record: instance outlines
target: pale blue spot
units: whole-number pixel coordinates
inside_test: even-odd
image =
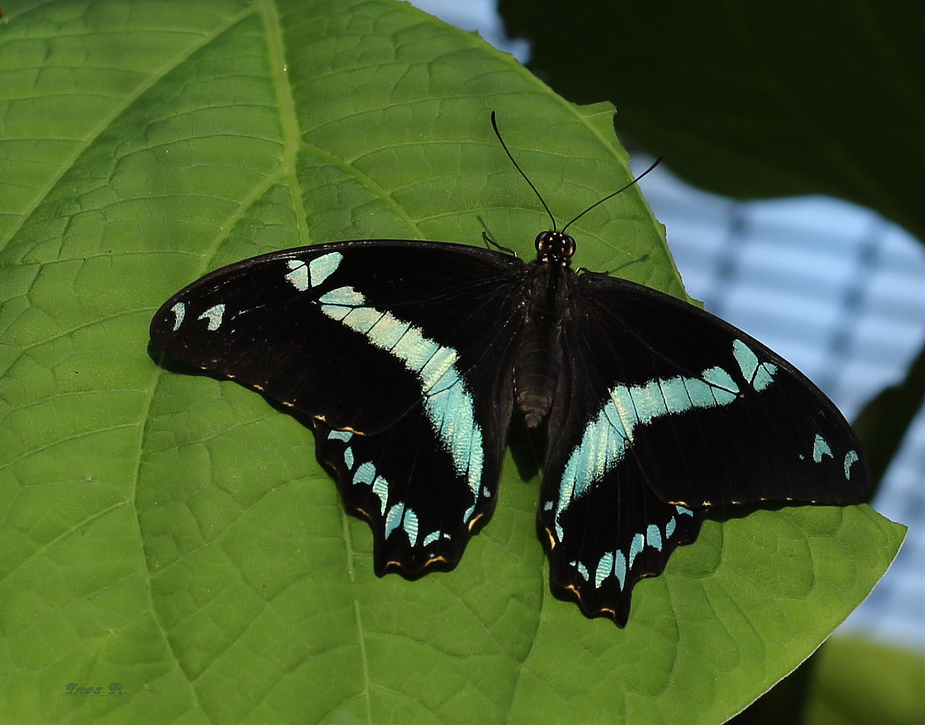
[[[739,340],[734,340],[733,345],[733,354],[744,378],[750,382],[756,371],[758,364],[758,359],[754,352],[743,342]]]
[[[296,259],[289,259],[286,263],[290,271],[285,275],[285,279],[300,292],[305,292],[309,286],[309,275],[308,268],[304,261]]]
[[[694,514],[692,510],[684,506],[676,505],[675,507],[678,514],[681,515],[685,515],[693,517]]]
[[[647,424],[656,418],[665,415],[668,411],[661,393],[661,389],[658,380],[650,380],[643,386],[633,386],[630,391],[640,424]]]
[[[200,320],[207,320],[207,330],[211,332],[217,330],[221,325],[225,308],[225,304],[219,304],[210,308],[201,314],[197,319]]]
[[[389,484],[387,479],[378,474],[372,484],[372,491],[380,499],[380,513],[384,514],[386,509],[388,498]]]
[[[437,530],[428,535],[422,542],[422,547],[426,547],[438,540],[440,538],[441,532]]]
[[[327,316],[339,321],[343,321],[352,310],[354,308],[362,306],[365,302],[363,295],[352,288],[348,287],[341,287],[330,291],[319,298],[322,308],[322,312]]]
[[[401,524],[405,509],[404,503],[398,503],[390,508],[386,517],[385,524],[385,538],[389,538],[396,528],[398,528]]]
[[[596,569],[595,578],[595,587],[599,588],[603,582],[613,571],[614,559],[612,554],[606,553],[601,558]]]
[[[762,391],[772,384],[774,375],[777,369],[775,365],[768,363],[760,363],[755,353],[741,340],[734,340],[733,345],[733,354],[745,379],[758,391]]]
[[[182,324],[185,317],[185,311],[186,307],[184,303],[178,301],[171,309],[171,311],[174,315],[175,319],[173,327],[173,331],[176,332]]]
[[[429,359],[422,367],[419,372],[424,389],[436,393],[441,392],[445,389],[457,383],[459,379],[454,368],[458,355],[454,349],[441,347],[434,351]],[[445,377],[443,385],[438,387],[438,383]]]
[[[344,459],[346,466],[348,470],[352,470],[354,463],[354,455],[351,447],[347,447],[344,452]]]
[[[585,581],[588,581],[589,575],[587,568],[582,562],[576,561],[572,561],[569,565],[575,568]]]
[[[330,252],[312,260],[309,265],[312,286],[318,286],[334,272],[339,266],[343,259],[343,255],[338,252]]]
[[[464,512],[463,521],[464,524],[468,524],[469,521],[474,513],[476,505],[474,502],[473,505]]]
[[[646,537],[647,544],[661,552],[663,543],[661,532],[655,523],[647,526]]]
[[[341,430],[336,430],[332,429],[327,436],[331,440],[339,440],[345,442],[349,442],[353,436],[353,432]]]
[[[711,386],[711,393],[717,405],[728,405],[734,401],[739,392],[738,386],[728,372],[721,368],[717,367],[713,367],[706,370],[701,374],[701,378]],[[695,402],[696,407],[711,407],[707,401],[702,404]]]
[[[669,539],[671,538],[675,530],[676,526],[676,520],[673,515],[667,523],[665,528],[666,538]]]
[[[618,438],[623,440],[619,444],[620,448],[628,445],[632,436],[632,431],[628,431],[625,426],[622,412],[618,408],[614,400],[613,395],[606,402],[602,410],[603,416],[613,429]],[[638,422],[634,414],[632,421]]]
[[[622,552],[616,552],[616,557],[615,561],[614,572],[619,582],[620,590],[622,591],[624,587],[627,570],[627,562],[625,557]]]
[[[846,455],[844,459],[844,473],[846,479],[850,479],[850,469],[853,463],[857,462],[859,459],[858,453],[854,450],[850,450]]]
[[[372,341],[378,346],[387,350],[391,350],[408,331],[411,327],[410,323],[404,322],[390,315],[382,315],[369,336]]]
[[[419,524],[418,517],[412,509],[407,508],[403,517],[403,528],[408,538],[409,542],[412,547],[416,546],[419,530]]]
[[[685,412],[693,407],[693,403],[687,388],[687,381],[679,376],[665,380],[659,381],[659,386],[667,408],[668,412],[672,414],[676,414]]]
[[[374,465],[369,462],[365,462],[357,468],[354,474],[352,482],[355,485],[363,484],[370,485],[376,477],[376,470]]]
[[[440,347],[437,343],[423,336],[420,330],[415,327],[410,327],[407,331],[391,349],[392,353],[403,361],[408,369],[416,373],[420,372],[427,362],[436,354]]]
[[[636,533],[633,538],[630,545],[628,559],[629,568],[633,566],[636,557],[641,553],[645,543],[644,536],[640,533]]]
[[[554,502],[550,500],[546,502],[543,506],[543,510],[545,511],[549,511],[553,508]]]
[[[770,363],[763,363],[757,372],[752,384],[756,391],[762,391],[769,387],[773,382],[773,378],[777,370],[777,366]]]
[[[368,307],[352,308],[342,321],[344,324],[353,329],[366,335],[379,323],[383,316],[380,312]]]
[[[362,306],[365,302],[365,297],[359,292],[351,287],[344,286],[330,290],[318,299],[324,305],[331,305],[353,307]]]
[[[834,458],[833,454],[828,444],[822,436],[816,433],[813,448],[813,461],[816,463],[820,463],[824,455],[827,455]]]
[[[622,424],[624,437],[631,441],[633,437],[633,433],[639,422],[633,402],[631,393],[626,386],[621,385],[614,388],[610,391],[610,401],[613,405]]]
[[[691,402],[691,408],[711,408],[718,405],[713,386],[704,380],[680,378],[684,384],[687,395]]]
[[[491,493],[490,489],[486,486],[482,488],[482,496],[485,498],[491,498]]]

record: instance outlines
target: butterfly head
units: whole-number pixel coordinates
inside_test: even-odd
[[[537,258],[538,262],[560,265],[565,267],[569,266],[571,258],[575,252],[576,246],[574,238],[564,232],[554,231],[543,231],[536,237],[535,244],[537,251]]]

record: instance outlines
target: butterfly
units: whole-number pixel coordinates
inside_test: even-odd
[[[858,440],[841,413],[815,385],[781,357],[736,327],[687,302],[624,279],[570,267],[577,243],[550,215],[554,227],[535,236],[536,259],[527,263],[505,249],[415,240],[360,240],[321,244],[264,254],[211,272],[171,297],[156,313],[149,328],[152,342],[171,357],[255,389],[313,424],[317,457],[334,473],[345,507],[368,520],[374,538],[374,570],[379,577],[394,570],[409,578],[457,566],[472,535],[488,522],[495,507],[508,430],[516,410],[530,430],[545,425],[547,441],[537,515],[538,532],[547,550],[553,588],[574,598],[587,617],[607,616],[622,628],[628,621],[633,587],[641,578],[660,575],[676,546],[694,542],[710,507],[769,501],[844,504],[863,501],[871,483]],[[527,178],[504,144],[492,113],[492,125],[517,170]]]

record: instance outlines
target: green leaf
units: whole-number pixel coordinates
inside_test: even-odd
[[[471,544],[458,570],[413,582],[373,576],[368,526],[344,514],[333,483],[315,462],[310,431],[236,384],[171,372],[147,348],[147,323],[167,296],[209,269],[258,253],[313,242],[376,237],[429,238],[481,243],[482,219],[495,240],[529,257],[534,236],[549,220],[494,140],[487,119],[493,109],[517,158],[564,220],[627,181],[629,173],[606,106],[574,107],[549,91],[512,59],[400,2],[84,2],[5,3],[0,35],[0,292],[0,552],[0,718],[10,722],[499,722],[723,721],[796,666],[865,597],[896,554],[903,532],[866,507],[781,509],[707,524],[697,544],[676,551],[665,575],[639,584],[628,628],[584,619],[575,605],[551,597],[534,522],[538,488],[507,465],[495,519]],[[576,225],[580,263],[684,295],[659,226],[635,189],[589,214]]]

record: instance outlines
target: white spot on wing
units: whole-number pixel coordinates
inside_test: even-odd
[[[185,313],[186,307],[184,303],[178,301],[171,309],[171,311],[174,315],[175,319],[173,327],[173,331],[176,332],[182,324],[185,317]]]
[[[299,292],[305,292],[309,286],[309,277],[308,268],[304,261],[296,259],[287,260],[287,265],[290,270],[285,276],[286,280],[296,288]]]
[[[813,461],[816,463],[820,463],[824,456],[834,457],[830,447],[825,439],[820,435],[816,434],[814,439],[813,450]]]
[[[734,340],[733,345],[733,354],[739,366],[743,377],[758,391],[762,391],[771,385],[778,366],[768,363],[761,363],[753,350],[740,340]]]
[[[332,429],[328,434],[328,438],[334,440],[339,440],[345,442],[350,441],[353,435],[350,431],[336,430]]]
[[[343,259],[343,255],[338,252],[330,252],[311,261],[309,266],[311,286],[315,287],[319,285],[331,275],[339,266]]]
[[[852,450],[845,455],[844,461],[844,474],[846,479],[850,479],[850,470],[852,465],[860,459],[856,451]]]
[[[599,588],[605,579],[612,574],[614,561],[612,554],[606,553],[601,558],[596,568],[595,575],[595,587]]]
[[[204,311],[197,319],[200,320],[207,320],[207,331],[214,332],[219,328],[222,322],[225,309],[225,304],[218,304]]]
[[[389,482],[381,475],[377,475],[372,485],[372,491],[380,499],[380,513],[384,515],[388,499]]]

